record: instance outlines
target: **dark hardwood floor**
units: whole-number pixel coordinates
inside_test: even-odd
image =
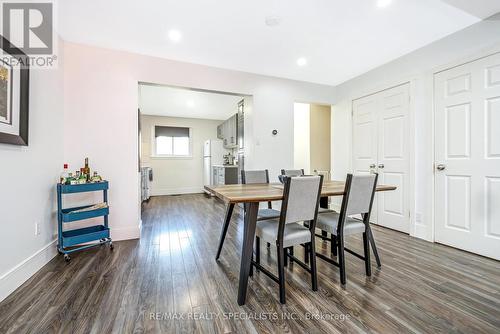
[[[346,253],[347,285],[343,288],[339,283],[338,269],[318,259],[319,291],[311,292],[309,275],[297,265],[290,264],[286,271],[287,305],[280,305],[278,295],[278,285],[257,271],[250,280],[246,306],[240,307],[236,303],[242,226],[241,215],[235,210],[219,263],[214,260],[225,208],[219,201],[200,195],[154,197],[144,205],[142,239],[116,242],[114,252],[105,246],[73,255],[69,265],[59,255],[0,304],[0,333],[194,333],[352,333],[367,332],[392,333],[500,333],[500,263],[441,245],[433,244],[393,231],[377,227],[373,228],[383,266],[380,270],[373,266],[372,278],[364,277],[364,262]],[[260,261],[276,272],[275,248],[266,249],[263,242]],[[346,244],[353,250],[362,251],[361,237],[349,237]],[[319,252],[327,253],[328,245],[318,239],[317,246]],[[302,249],[296,248],[295,255],[302,259]]]

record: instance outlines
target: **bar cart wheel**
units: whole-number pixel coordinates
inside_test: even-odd
[[[110,250],[113,251],[114,250],[114,246],[112,242],[110,240],[109,244]]]
[[[64,254],[64,260],[68,263],[69,263],[71,259],[69,255],[68,254]]]

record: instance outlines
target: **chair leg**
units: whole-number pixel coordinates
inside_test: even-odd
[[[293,246],[291,247],[289,247],[289,254],[292,256],[294,256],[294,250]],[[293,261],[293,259],[291,258],[289,260],[291,264]]]
[[[346,283],[345,262],[344,243],[343,236],[341,235],[339,236],[338,237],[338,259],[340,272],[340,276],[341,284],[345,285]]]
[[[304,249],[304,262],[307,263],[309,262],[309,244],[307,243],[303,245],[305,246]]]
[[[284,304],[286,302],[285,293],[285,279],[284,274],[285,276],[284,267],[284,249],[281,244],[280,246],[278,243],[277,248],[278,267],[279,289],[280,303]]]
[[[260,264],[260,238],[258,237],[256,237],[256,243],[255,247],[256,247],[255,253],[256,259],[255,257],[255,262],[258,264]],[[257,271],[258,271],[257,267],[256,270]]]
[[[372,250],[373,250],[377,265],[378,268],[381,268],[381,261],[378,252],[373,235],[373,234],[371,229],[369,225],[368,228],[369,239],[371,246]]]
[[[368,229],[367,228],[364,234],[363,232],[363,244],[364,250],[365,264],[365,268],[366,276],[371,276],[371,269],[370,252],[369,237],[368,233]]]
[[[287,267],[288,265],[288,256],[289,250],[288,248],[284,248],[284,267]]]
[[[331,253],[333,256],[337,256],[338,255],[337,248],[337,239],[335,235],[333,234],[331,234]]]
[[[316,259],[315,242],[314,235],[310,236],[312,237],[310,245],[310,260],[311,278],[311,282],[313,292],[318,290],[317,283],[317,276]]]

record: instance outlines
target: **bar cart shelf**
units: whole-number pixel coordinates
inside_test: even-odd
[[[57,191],[58,215],[58,242],[57,249],[60,254],[64,254],[64,258],[68,263],[71,259],[69,254],[78,251],[105,244],[108,244],[111,250],[113,249],[112,239],[110,237],[110,230],[108,224],[109,207],[107,205],[108,201],[107,194],[110,184],[106,181],[96,183],[91,183],[75,185],[67,185],[57,184]],[[94,205],[90,205],[68,208],[63,208],[62,200],[64,194],[72,194],[86,192],[94,192],[96,191],[102,191],[103,195],[103,202],[106,203],[106,207],[98,207],[94,209],[90,209]],[[74,229],[62,229],[68,224],[78,221],[94,218],[103,216],[103,224]]]

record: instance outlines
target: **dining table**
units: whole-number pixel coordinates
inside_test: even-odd
[[[259,205],[262,202],[279,201],[283,199],[283,185],[280,183],[267,183],[265,184],[242,184],[220,185],[206,185],[204,189],[221,200],[226,204],[226,214],[224,218],[225,222],[229,222],[235,204],[243,203],[246,207],[244,219],[243,240],[242,245],[237,302],[240,306],[245,304],[249,277],[251,267],[251,263]],[[345,193],[345,181],[324,181],[321,192],[321,198],[324,199],[335,196],[343,196]],[[375,191],[380,192],[396,190],[397,186],[378,184]],[[372,234],[369,237],[378,262],[379,260],[378,255],[374,246]],[[320,204],[324,208],[327,201],[322,200]],[[219,247],[218,254],[220,253],[221,243]],[[225,236],[221,234],[221,239]]]

